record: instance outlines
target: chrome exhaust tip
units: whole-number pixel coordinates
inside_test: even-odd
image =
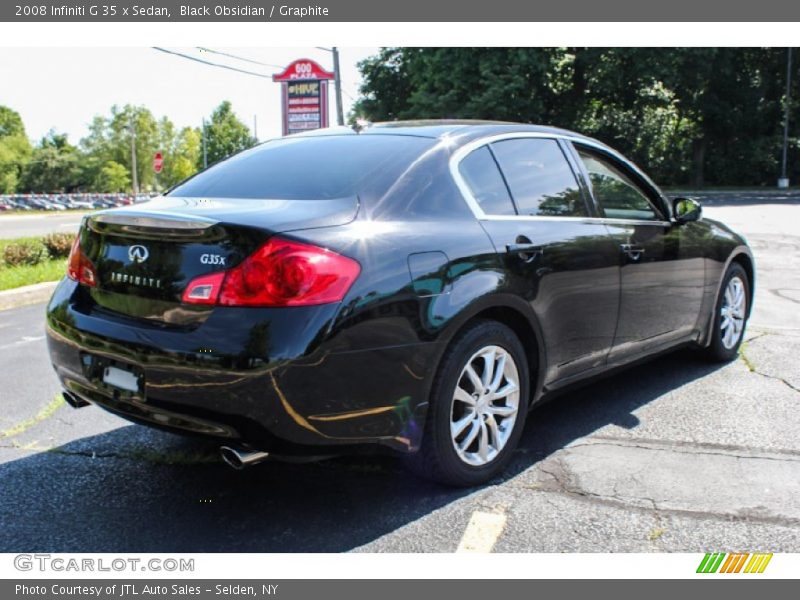
[[[62,396],[65,402],[71,407],[76,409],[84,407],[89,405],[89,402],[67,391],[63,391]]]
[[[223,445],[220,449],[221,456],[225,463],[235,469],[240,470],[261,462],[269,458],[270,454],[266,452],[256,451],[245,451]]]

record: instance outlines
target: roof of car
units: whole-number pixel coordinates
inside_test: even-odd
[[[412,120],[369,123],[357,129],[342,126],[316,130],[296,135],[303,137],[313,137],[323,135],[389,135],[403,135],[435,139],[454,138],[463,143],[484,137],[517,132],[527,132],[559,135],[598,142],[588,137],[569,130],[543,125],[484,120],[443,120]]]
[[[365,133],[374,132],[384,132],[389,129],[394,133],[404,133],[439,138],[458,132],[475,131],[483,134],[498,131],[520,131],[553,132],[565,134],[578,135],[569,131],[548,126],[501,121],[481,120],[410,120],[373,123],[364,130]]]
[[[398,121],[370,124],[361,130],[361,134],[390,134],[426,137],[435,139],[450,138],[455,141],[454,146],[462,146],[476,140],[497,135],[520,133],[534,133],[568,137],[573,140],[586,142],[594,146],[604,148],[628,165],[643,179],[658,191],[656,184],[637,166],[628,159],[599,140],[569,130],[549,126],[498,121],[466,120],[414,120],[410,121]]]

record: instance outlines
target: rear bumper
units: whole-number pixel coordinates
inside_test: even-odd
[[[348,446],[377,443],[402,451],[413,451],[419,446],[430,385],[441,347],[435,342],[372,347],[356,344],[349,332],[329,333],[337,306],[284,309],[216,309],[206,322],[193,329],[180,329],[120,319],[106,313],[82,309],[71,301],[76,284],[68,279],[60,283],[47,309],[47,338],[52,363],[66,391],[132,421],[180,433],[208,436],[232,444],[287,454],[318,453],[323,446]],[[103,383],[101,373],[104,365],[115,365],[141,374],[143,383],[137,392],[127,392]]]

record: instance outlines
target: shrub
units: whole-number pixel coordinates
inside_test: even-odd
[[[42,238],[42,242],[50,258],[65,258],[69,255],[74,239],[74,235],[66,233],[53,233]]]
[[[24,265],[35,265],[40,263],[44,257],[45,253],[45,248],[39,243],[27,241],[25,242],[13,243],[6,246],[4,250],[4,261],[7,266],[12,267]]]

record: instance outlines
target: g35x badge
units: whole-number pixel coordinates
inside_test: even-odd
[[[220,255],[214,254],[209,254],[207,253],[200,256],[200,260],[201,264],[210,265],[218,265],[225,266],[225,257]]]

